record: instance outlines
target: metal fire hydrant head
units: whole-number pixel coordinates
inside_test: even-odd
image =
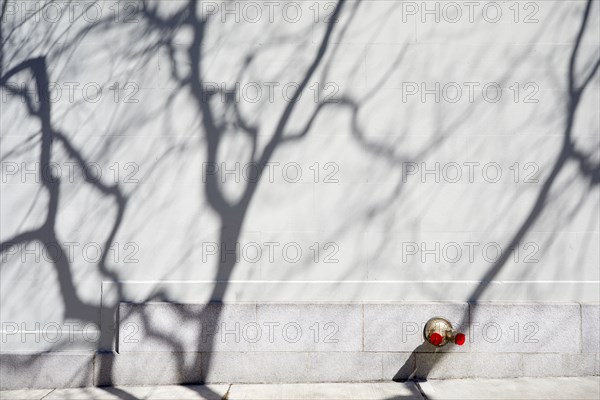
[[[466,337],[463,333],[459,333],[456,329],[453,328],[451,323],[447,319],[440,317],[434,317],[427,322],[423,332],[425,340],[437,347],[441,347],[450,342],[453,342],[458,345],[462,346],[465,342]]]

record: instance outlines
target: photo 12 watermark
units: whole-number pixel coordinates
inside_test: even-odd
[[[93,241],[85,242],[71,241],[43,243],[37,241],[27,243],[11,244],[3,244],[1,258],[3,263],[13,262],[16,260],[23,264],[39,263],[44,262],[52,263],[63,262],[73,263],[80,260],[89,263],[96,263],[101,260],[110,261],[115,263],[134,264],[139,262],[138,256],[140,249],[139,244],[133,241],[125,242],[114,242],[107,246]]]
[[[494,82],[478,82],[471,81],[467,82],[402,82],[401,88],[402,94],[402,102],[407,103],[411,101],[419,101],[422,103],[466,103],[471,104],[482,101],[491,104],[500,102],[504,96],[514,103],[532,104],[536,104],[540,102],[538,95],[541,87],[535,82],[514,82],[507,87],[503,87],[500,83]]]
[[[290,344],[297,343],[303,340],[315,343],[336,344],[340,341],[338,335],[340,328],[336,322],[320,322],[302,323],[294,321],[271,321],[253,322],[222,321],[218,322],[203,323],[198,326],[197,333],[202,344],[213,343],[232,344],[249,343],[254,344],[263,342],[267,344],[286,343]],[[141,342],[140,326],[133,322],[126,322],[121,326],[120,331],[122,343],[132,344]]]
[[[223,162],[219,163],[211,162],[204,162],[202,166],[202,178],[204,184],[209,179],[215,179],[222,183],[238,183],[242,182],[251,183],[256,183],[260,181],[271,183],[281,182],[290,183],[320,183],[335,184],[340,182],[340,165],[335,162],[315,162],[311,163],[290,161],[277,161],[273,160],[262,164],[255,162],[242,163],[238,162]]]
[[[141,183],[140,170],[140,164],[128,161],[122,162],[115,162],[107,166],[104,166],[97,162],[89,162],[83,163],[72,161],[55,162],[51,161],[45,165],[41,165],[40,162],[25,162],[4,161],[0,162],[1,182],[6,183],[39,184],[45,182],[60,182],[70,183],[99,182],[103,181],[116,184],[136,184]]]
[[[447,23],[451,24],[462,23],[474,23],[482,21],[489,24],[494,24],[505,21],[517,24],[538,24],[540,20],[540,3],[536,1],[401,1],[402,22],[407,23],[412,19],[422,23]]]
[[[465,326],[455,322],[451,323],[460,332],[464,332],[468,338],[468,342],[472,344],[478,341],[495,344],[499,342],[503,339],[513,343],[536,344],[540,342],[540,336],[544,333],[540,327],[539,323],[531,321],[527,322],[517,321],[507,323],[505,322],[488,321],[483,323],[477,322],[472,322]],[[402,343],[409,343],[421,340],[423,337],[423,332],[427,322],[405,321],[401,322],[401,331],[399,337]]]
[[[236,263],[243,261],[250,264],[255,264],[261,262],[272,264],[282,263],[283,264],[297,264],[303,260],[307,260],[313,263],[336,264],[340,262],[338,255],[340,251],[340,245],[333,241],[321,243],[322,242],[302,243],[294,241],[281,242],[279,241],[266,241],[262,242],[252,241],[247,242],[223,243],[215,242],[205,242],[201,243],[202,263],[217,261],[218,262],[225,262],[229,260],[235,260]]]
[[[402,162],[402,182],[439,183],[448,183],[452,184],[461,183],[473,183],[477,182],[488,183],[495,183],[536,184],[540,183],[540,174],[541,168],[538,163],[529,161],[502,162],[490,161],[483,162],[475,161],[464,161],[460,162],[450,161],[446,162],[424,161],[420,163],[414,162]]]
[[[304,98],[308,98],[316,104],[325,103],[338,103],[340,88],[338,84],[334,82],[315,82],[305,87],[299,82],[270,81],[252,82],[209,82],[202,82],[202,94],[203,101],[207,102],[215,97],[222,103],[232,103],[236,104],[245,103],[251,104],[262,103],[275,103],[280,100],[286,103],[293,103],[298,102]]]
[[[24,0],[18,1],[10,0],[6,2],[2,20],[3,24],[12,21],[16,23],[23,23],[29,21],[36,23],[54,24],[61,23],[75,23],[91,25],[106,22],[130,24],[136,24],[140,22],[142,16],[143,2],[136,0],[111,0],[93,1],[89,0],[77,1]]]
[[[66,82],[49,82],[47,93],[42,93],[32,88],[30,84],[12,82],[8,81],[3,87],[1,93],[1,99],[2,103],[6,103],[13,99],[19,98],[23,104],[29,99],[35,103],[45,102],[54,103],[65,103],[69,104],[80,103],[89,103],[93,104],[98,103],[103,99],[118,104],[131,104],[139,103],[140,89],[140,85],[135,82],[111,82],[107,83],[70,81]]]
[[[466,262],[466,263],[473,264],[482,260],[488,263],[494,263],[501,259],[507,251],[510,255],[510,259],[516,263],[536,264],[540,262],[540,245],[534,241],[529,241],[515,245],[511,248],[504,248],[500,243],[492,241],[488,242],[468,241],[461,242],[455,241],[440,242],[442,241],[428,242],[422,241],[418,242],[414,241],[405,241],[400,244],[402,263],[421,263],[430,265],[431,263],[440,264],[454,264]]]
[[[23,322],[3,321],[1,324],[1,342],[5,344],[11,342],[35,344],[45,343],[52,344],[61,342],[71,343],[82,342],[97,343],[100,338],[100,330],[98,325],[92,322],[72,322],[68,321],[58,322]]]

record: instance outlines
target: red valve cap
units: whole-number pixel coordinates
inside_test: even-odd
[[[442,345],[443,339],[442,335],[436,332],[433,332],[429,337],[429,339],[430,343],[436,346]]]
[[[458,333],[455,337],[455,344],[462,346],[465,342],[466,338],[465,334],[461,333]]]

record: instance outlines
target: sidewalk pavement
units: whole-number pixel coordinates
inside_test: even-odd
[[[117,399],[130,400],[144,399],[213,400],[225,399],[230,400],[264,400],[268,399],[287,400],[324,399],[331,400],[336,399],[384,400],[401,399],[405,400],[466,399],[600,399],[600,376],[593,377],[489,379],[435,380],[420,382],[340,383],[296,384],[247,384],[192,386],[107,387],[99,388],[29,390],[0,391],[0,400],[86,400],[90,399],[99,400]]]

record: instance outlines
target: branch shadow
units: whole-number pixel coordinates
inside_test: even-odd
[[[228,137],[234,135],[247,137],[250,144],[249,160],[263,171],[278,150],[306,138],[324,111],[332,109],[349,117],[352,138],[368,153],[375,154],[388,162],[392,167],[423,158],[440,147],[463,122],[464,115],[460,115],[434,140],[419,152],[410,154],[370,139],[359,121],[362,108],[380,89],[393,70],[403,63],[407,47],[402,49],[380,82],[359,100],[345,94],[336,102],[320,102],[297,131],[291,128],[301,95],[320,70],[325,77],[338,49],[334,40],[336,33],[338,42],[358,15],[362,2],[355,2],[350,10],[351,16],[344,27],[335,22],[348,7],[346,0],[338,0],[309,64],[303,72],[297,91],[278,116],[273,130],[263,146],[259,146],[261,130],[260,124],[244,116],[232,92],[212,87],[207,79],[204,62],[210,46],[207,42],[207,33],[212,20],[210,15],[199,16],[198,2],[191,0],[169,16],[161,15],[155,2],[140,0],[144,27],[140,36],[155,34],[161,38],[140,51],[140,56],[160,48],[166,49],[171,67],[171,78],[177,85],[177,93],[189,93],[201,117],[201,125],[196,139],[207,147],[200,157],[208,163],[217,164]],[[3,253],[16,246],[39,241],[53,256],[51,261],[57,274],[66,317],[95,323],[106,315],[115,316],[117,323],[128,315],[119,315],[119,302],[126,297],[120,276],[111,269],[104,254],[96,265],[103,278],[116,284],[117,303],[100,306],[84,301],[78,293],[71,264],[56,231],[62,197],[60,176],[40,174],[41,190],[49,197],[44,221],[39,227],[20,232],[0,244]],[[53,152],[60,147],[88,176],[93,176],[89,161],[68,135],[55,127],[49,93],[50,78],[47,58],[43,56],[30,57],[5,71],[7,61],[5,43],[10,34],[2,36],[0,87],[22,99],[30,116],[40,123],[39,162],[43,169],[50,170]],[[581,177],[589,181],[590,188],[597,186],[600,180],[600,168],[590,154],[575,145],[572,132],[581,96],[598,70],[599,61],[594,62],[582,81],[578,82],[576,68],[578,51],[588,24],[592,3],[588,0],[571,56],[568,79],[568,99],[566,124],[563,133],[563,146],[539,192],[533,206],[513,237],[508,242],[508,248],[514,248],[525,238],[544,211],[559,176],[569,162],[576,163]],[[246,184],[236,201],[227,197],[217,175],[205,174],[201,190],[209,206],[219,220],[218,242],[225,248],[236,248],[263,177]],[[210,372],[216,336],[207,348],[194,350],[195,359],[190,362],[184,358],[189,349],[152,325],[148,316],[143,316],[142,321],[146,334],[169,345],[177,359],[179,382],[184,383],[201,383],[196,372],[201,367],[203,379]],[[183,309],[183,317],[190,320],[219,320],[221,307],[211,307],[224,303],[231,278],[238,264],[236,256],[217,261],[213,290],[207,295],[210,305],[199,311]],[[111,185],[88,178],[84,183],[111,201],[116,211],[109,234],[103,241],[105,249],[116,239],[129,209],[129,197],[118,184]],[[419,352],[432,352],[431,345],[423,343],[415,349],[392,379],[426,379],[434,365],[418,370],[415,361]],[[391,193],[360,216],[359,222],[367,224],[385,211],[391,209],[406,190],[400,179]],[[471,304],[481,299],[489,284],[502,271],[511,254],[506,251],[485,274],[467,300]],[[191,40],[186,50],[189,73],[180,73],[176,56],[177,34],[182,30],[191,33]],[[107,378],[106,385],[114,381],[114,354],[111,348],[100,360],[98,373]],[[9,85],[10,79],[21,74],[31,74],[35,84],[35,94]],[[94,29],[106,29],[111,25],[105,19],[76,33],[74,43],[83,38]],[[146,301],[175,302],[166,290],[158,290]],[[238,80],[255,64],[257,54],[250,52],[239,72]],[[102,343],[119,344],[118,330],[103,333]],[[106,389],[121,398],[130,399],[130,395],[117,389]],[[332,233],[332,237],[342,233],[354,222],[349,222]],[[213,106],[220,97],[227,99],[220,109]],[[2,20],[8,4],[5,0],[2,5]],[[37,108],[33,98],[36,94],[40,100]],[[468,323],[470,316],[465,314],[462,323]],[[60,52],[68,55],[68,45]],[[37,358],[33,357],[27,362],[33,364]]]
[[[600,57],[590,62],[587,74],[582,74],[581,83],[577,79],[579,75],[576,69],[580,47],[586,30],[588,28],[593,1],[588,0],[582,16],[580,26],[572,48],[566,80],[567,84],[565,119],[565,125],[563,131],[563,144],[550,172],[539,191],[532,207],[514,235],[509,241],[507,248],[514,249],[519,245],[542,215],[549,202],[549,196],[556,183],[559,176],[569,162],[577,163],[581,178],[588,181],[590,189],[598,186],[598,175],[600,171],[600,164],[593,162],[594,151],[587,153],[576,147],[573,137],[573,129],[579,104],[583,94],[600,67]],[[512,256],[511,252],[504,252],[481,279],[479,283],[467,299],[469,305],[476,304],[481,298]],[[431,364],[412,370],[412,363],[416,359],[417,353],[423,352],[427,346],[426,342],[413,351],[410,358],[398,371],[395,378],[408,377],[426,380],[432,369],[444,359],[450,353],[443,353]],[[469,306],[459,325],[470,327],[472,315]]]

